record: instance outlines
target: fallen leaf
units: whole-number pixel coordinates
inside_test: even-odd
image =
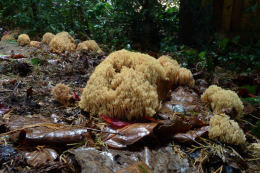
[[[18,54],[15,53],[11,55],[11,58],[16,59],[27,58],[21,54],[18,53]]]
[[[171,96],[169,101],[165,102],[165,104],[168,104],[173,106],[176,105],[180,105],[184,107],[185,111],[192,112],[200,112],[205,109],[205,104],[203,103],[202,102],[199,95],[195,92],[195,90],[190,88],[184,87],[179,87],[172,92],[171,91]]]
[[[76,101],[80,101],[80,97],[74,90],[73,92],[73,99]]]
[[[114,132],[118,134],[109,134],[104,140],[105,144],[113,148],[123,148],[128,146],[129,145],[133,144],[144,137],[152,133],[153,129],[159,124],[157,123],[133,123],[135,124],[131,124],[120,129],[115,130]]]
[[[9,111],[10,109],[6,107],[2,104],[0,102],[0,115],[2,115]]]
[[[208,131],[209,130],[209,126],[204,126],[200,128],[195,130],[191,130],[185,133],[181,133],[175,134],[173,138],[177,141],[181,143],[188,144],[193,143],[196,139],[197,137],[205,135]]]
[[[123,169],[116,172],[117,173],[152,173],[152,170],[143,162],[139,162],[135,163]]]
[[[26,92],[26,96],[28,97],[32,97],[33,93],[33,89],[32,88],[34,87],[31,87],[27,89]]]
[[[58,155],[56,151],[52,149],[48,148],[42,148],[44,149],[34,151],[32,152],[25,152],[25,158],[28,164],[32,166],[33,167],[38,167],[42,166],[46,164],[48,164],[48,162],[52,162],[58,158]]]
[[[102,118],[109,124],[113,127],[116,128],[121,128],[126,126],[130,124],[129,122],[125,122],[117,119],[108,117],[109,116],[101,115]]]
[[[45,144],[60,145],[65,144],[82,142],[86,140],[91,138],[89,134],[89,128],[84,127],[80,126],[67,126],[60,124],[55,124],[41,116],[36,116],[31,118],[20,116],[12,116],[7,124],[7,128],[12,131],[6,133],[11,134],[10,137],[11,140],[17,142],[21,142],[25,144]]]
[[[185,132],[189,131],[192,127],[193,126],[189,123],[191,122],[185,121],[186,120],[180,118],[176,116],[174,119],[175,120],[165,120],[159,121],[159,123],[156,129],[155,128],[156,135],[160,137],[164,137],[171,138],[174,134],[178,133]]]

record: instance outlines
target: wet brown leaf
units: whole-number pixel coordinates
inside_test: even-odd
[[[202,109],[203,105],[198,94],[192,89],[184,87],[178,87],[176,90],[171,93],[171,98],[170,103],[172,104],[176,104],[184,106],[185,110],[188,111],[193,111],[198,112]]]
[[[209,126],[205,126],[195,130],[191,130],[185,133],[179,133],[175,135],[174,136],[173,138],[177,141],[181,143],[189,144],[194,142],[195,141],[197,137],[205,135],[208,131],[209,130]]]
[[[115,133],[119,133],[117,134],[111,134],[107,136],[104,140],[105,144],[113,148],[123,148],[128,146],[129,145],[133,144],[144,137],[152,133],[153,129],[159,124],[157,123],[134,123],[136,124],[131,124],[115,131]]]
[[[43,148],[45,149],[38,150],[31,152],[25,152],[25,158],[28,164],[34,167],[39,167],[48,164],[48,162],[52,162],[59,157],[56,151],[52,149],[47,148]]]
[[[174,134],[184,132],[186,132],[192,128],[192,126],[189,122],[182,119],[176,116],[177,117],[173,120],[164,120],[160,121],[155,131],[157,135],[161,137],[161,136],[165,136],[171,138]]]
[[[156,133],[159,137],[163,136],[169,138],[173,137],[176,133],[184,133],[194,128],[198,128],[206,125],[205,124],[201,119],[201,116],[194,116],[192,117],[184,115],[179,116],[174,114],[173,114],[171,120],[161,120],[158,125],[155,131]]]
[[[17,115],[13,115],[8,119],[10,120],[6,122],[8,129],[12,131],[13,130],[15,130],[23,128],[26,126],[34,124],[43,123],[51,123],[51,121],[40,115],[35,115],[31,117],[26,117]]]
[[[61,144],[59,145],[65,144],[82,142],[86,141],[86,139],[90,138],[88,130],[83,128],[75,128],[73,127],[69,129],[60,129],[56,130],[45,127],[46,128],[35,128],[31,130],[25,130],[25,135],[24,135],[22,130],[19,136],[21,139],[21,136],[25,136],[24,141],[31,144]]]
[[[11,140],[16,141],[20,141],[31,144],[65,144],[81,142],[89,138],[90,140],[90,136],[87,128],[80,126],[66,126],[64,125],[51,123],[51,121],[46,119],[41,116],[36,116],[31,118],[20,116],[13,116],[7,124],[7,127],[12,131],[8,133],[14,132],[10,137]]]
[[[117,173],[152,173],[152,170],[143,162],[136,162],[138,163],[134,163],[134,164],[127,167],[123,169],[116,172]]]

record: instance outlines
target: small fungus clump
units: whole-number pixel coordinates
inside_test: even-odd
[[[238,123],[233,120],[230,120],[229,116],[225,115],[226,114],[223,114],[219,115],[215,115],[210,119],[210,123],[209,138],[212,139],[218,139],[223,142],[236,145],[244,144],[246,140],[245,135],[243,131],[239,126]]]
[[[238,118],[242,117],[244,107],[242,102],[239,97],[234,91],[222,89],[222,88],[215,85],[212,85],[205,91],[201,97],[204,102],[209,102],[214,113],[220,114],[218,113],[223,113],[228,109],[234,109],[236,112],[236,117],[234,118]]]
[[[50,42],[49,45],[52,51],[56,52],[57,53],[61,53],[67,51],[74,51],[76,47],[75,43],[73,42],[75,42],[72,36],[67,32],[63,32],[56,34]]]
[[[72,94],[70,88],[66,85],[60,83],[58,84],[52,89],[51,93],[54,98],[60,103],[64,105],[68,105],[69,104],[72,97]]]
[[[42,41],[41,42],[49,45],[49,44],[54,37],[55,35],[49,32],[48,32],[44,34],[42,38]]]
[[[82,42],[78,44],[77,49],[78,50],[85,50],[93,52],[102,53],[102,51],[100,47],[98,45],[95,40],[89,40]]]
[[[17,40],[19,45],[22,46],[29,45],[30,43],[30,37],[26,34],[22,34],[18,36],[18,40]]]
[[[38,48],[40,47],[40,42],[38,41],[31,41],[30,44],[30,46]]]

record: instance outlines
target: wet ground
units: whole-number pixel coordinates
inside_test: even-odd
[[[207,106],[200,102],[200,95],[206,87],[197,80],[201,87],[197,87],[195,90],[183,87],[176,88],[172,93],[171,98],[164,106],[175,105],[176,112],[182,112],[182,115],[162,111],[154,118],[161,121],[148,120],[142,124],[131,124],[128,129],[112,130],[103,119],[96,117],[91,117],[77,106],[77,99],[80,95],[94,69],[106,56],[93,53],[83,52],[65,53],[58,55],[51,52],[45,44],[39,49],[27,46],[23,47],[18,46],[16,42],[0,42],[0,133],[0,172],[87,172],[94,173],[102,172],[106,173],[119,172],[152,172],[157,173],[180,172],[250,172],[260,171],[258,159],[249,161],[250,157],[243,148],[236,148],[224,145],[217,141],[207,140],[207,123],[212,114]],[[51,90],[57,83],[63,83],[69,86],[74,92],[74,99],[69,106],[64,106],[57,102],[51,95]],[[258,142],[257,137],[247,133],[248,142]],[[142,136],[136,133],[145,126],[148,133]],[[135,131],[131,134],[126,134],[124,139],[119,134],[125,132]],[[192,113],[196,115],[195,119],[191,117]],[[191,135],[189,139],[184,137]],[[200,142],[194,143],[196,139]],[[200,147],[195,148],[198,143]],[[213,149],[218,147],[219,151]],[[171,118],[175,116],[180,118]],[[179,134],[174,136],[170,134]],[[182,123],[187,121],[188,124]]]

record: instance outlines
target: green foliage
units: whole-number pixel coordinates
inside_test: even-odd
[[[260,121],[258,121],[256,125],[258,127],[256,127],[250,131],[252,132],[252,133],[257,136],[260,137]]]
[[[31,60],[31,64],[34,65],[38,65],[39,63],[39,59],[37,58],[32,58]]]
[[[148,38],[151,38],[158,33],[158,36],[167,37],[175,31],[176,32],[178,20],[177,16],[178,12],[178,7],[169,7],[167,8],[161,4],[156,0],[147,1],[143,0],[132,0],[128,1],[114,0],[109,1],[101,0],[57,0],[53,1],[47,0],[22,0],[18,1],[12,0],[7,1],[0,1],[0,25],[5,27],[7,29],[12,29],[18,27],[31,36],[41,35],[46,32],[51,32],[55,33],[63,31],[67,31],[74,36],[83,40],[85,40],[89,37],[96,40],[100,43],[106,44],[112,46],[112,48],[125,48],[135,42],[141,42],[141,45],[146,44],[144,40]],[[150,26],[153,30],[149,31]],[[1,27],[0,32],[4,29]]]
[[[257,98],[248,97],[250,98],[242,98],[242,101],[250,104],[254,106],[256,106],[260,107],[260,98],[256,97]]]

